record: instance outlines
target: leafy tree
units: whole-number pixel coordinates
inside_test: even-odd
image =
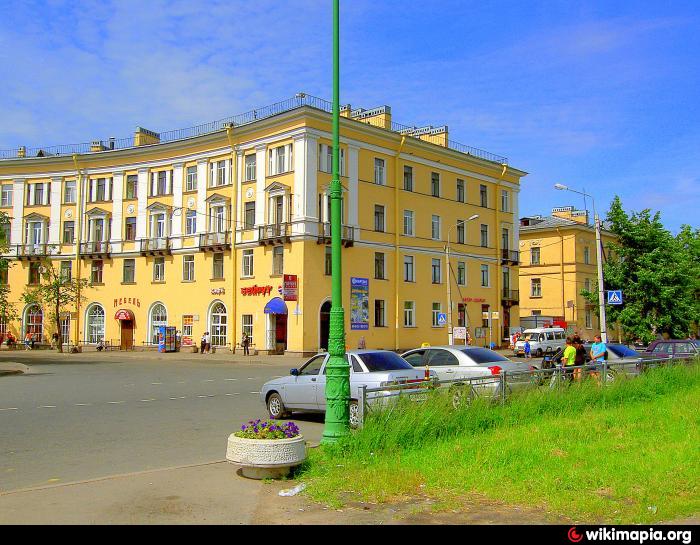
[[[666,333],[672,337],[682,338],[695,328],[700,320],[700,231],[685,225],[675,238],[663,225],[658,212],[652,215],[649,209],[629,214],[623,209],[620,198],[616,196],[607,215],[606,228],[617,236],[617,240],[607,245],[608,256],[614,256],[604,263],[605,290],[623,290],[623,305],[606,307],[607,323],[621,323],[627,338],[640,339],[646,342],[653,340],[659,333]],[[590,292],[583,290],[582,294],[597,307],[597,286]]]
[[[59,269],[55,268],[50,261],[46,259],[41,270],[41,282],[36,286],[27,286],[22,297],[23,301],[28,304],[36,304],[40,306],[53,309],[51,320],[57,331],[60,327],[60,315],[62,310],[67,310],[74,307],[78,302],[82,302],[85,298],[81,295],[81,291],[89,285],[87,279],[65,279]],[[58,342],[58,350],[62,353],[62,342]]]
[[[6,235],[6,227],[9,226],[10,220],[6,213],[0,211],[0,307],[0,320],[7,324],[18,319],[18,313],[14,303],[9,301],[10,291],[10,286],[5,280],[8,276],[10,266],[12,265],[10,261],[1,255],[7,254],[9,249],[9,242]]]

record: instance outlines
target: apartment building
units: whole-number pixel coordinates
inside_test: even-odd
[[[331,103],[301,93],[292,99],[227,119],[184,130],[159,133],[139,127],[131,138],[94,141],[86,145],[0,151],[1,210],[11,218],[8,226],[10,267],[6,280],[21,319],[0,327],[22,336],[28,331],[46,340],[56,328],[48,310],[20,302],[25,286],[40,282],[42,267],[53,266],[68,277],[88,279],[80,304],[62,310],[59,330],[66,342],[91,345],[103,340],[126,349],[156,345],[160,325],[176,326],[185,344],[197,344],[204,331],[210,332],[213,346],[235,348],[245,330],[259,351],[311,354],[327,348],[331,289],[330,235]],[[341,115],[341,180],[343,187],[343,280],[348,346],[356,346],[362,335],[370,348],[407,349],[423,342],[446,343],[447,281],[452,282],[453,326],[467,326],[477,338],[488,338],[482,312],[499,311],[493,338],[518,322],[517,288],[519,231],[518,200],[520,179],[527,173],[509,166],[505,158],[449,141],[447,127],[409,127],[393,123],[389,106],[367,110],[345,106]],[[451,273],[444,258],[449,239]]]

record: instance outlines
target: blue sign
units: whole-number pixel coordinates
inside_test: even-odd
[[[351,295],[350,299],[351,319],[351,330],[369,330],[369,279],[352,277],[351,280]]]
[[[622,290],[611,290],[607,292],[607,303],[611,305],[621,305],[623,302]]]
[[[438,313],[438,324],[439,326],[443,326],[447,324],[447,317],[446,313]]]

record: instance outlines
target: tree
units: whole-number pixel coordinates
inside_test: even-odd
[[[9,218],[5,212],[0,212],[0,319],[3,323],[8,324],[18,318],[18,313],[14,303],[10,302],[9,298],[11,290],[7,281],[9,268],[13,264],[3,256],[8,253],[9,247],[9,243],[6,233],[6,229],[10,223]]]
[[[22,297],[23,301],[28,304],[36,304],[53,310],[51,320],[58,332],[60,328],[60,315],[62,310],[74,308],[77,303],[84,300],[81,291],[88,286],[88,281],[84,279],[79,280],[70,278],[64,278],[59,269],[55,268],[50,261],[46,260],[41,268],[41,280],[38,286],[27,286]],[[58,351],[62,353],[62,342],[58,342]]]
[[[608,323],[620,322],[628,339],[640,339],[646,342],[653,340],[658,333],[666,333],[673,337],[682,338],[695,328],[700,320],[700,231],[684,225],[680,233],[675,237],[662,225],[659,212],[652,215],[650,210],[628,213],[624,211],[620,198],[616,196],[607,215],[606,228],[617,236],[616,241],[608,244],[606,253],[608,257],[603,266],[605,290],[623,290],[623,305],[606,307]],[[582,294],[593,304],[597,306],[597,286],[591,293],[583,289]]]

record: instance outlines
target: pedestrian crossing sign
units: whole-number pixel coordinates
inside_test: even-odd
[[[611,290],[607,292],[607,303],[611,305],[622,305],[622,290]]]

